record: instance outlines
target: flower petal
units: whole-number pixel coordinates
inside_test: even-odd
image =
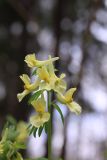
[[[43,80],[47,82],[49,82],[50,76],[47,70],[46,66],[42,66],[42,67],[37,69],[37,74],[41,80]]]
[[[62,73],[60,76],[60,80],[61,79],[65,78],[66,74]]]
[[[75,112],[77,115],[81,113],[82,110],[80,105],[74,101],[71,103],[67,104],[67,105],[71,112]]]
[[[56,73],[54,73],[55,70],[52,62],[51,61],[47,67],[48,71],[49,71],[49,75],[52,76],[52,75]],[[51,60],[51,56],[49,56],[50,61]]]
[[[35,116],[31,116],[30,119],[30,123],[34,126],[38,128],[43,125],[43,123],[39,115],[33,115]]]
[[[55,61],[59,59],[59,57],[52,58],[47,60],[41,61],[37,60],[35,54],[30,54],[26,56],[24,61],[26,62],[28,66],[32,68],[33,67],[41,67],[41,66],[49,64],[51,62]]]
[[[42,119],[44,123],[48,121],[50,118],[50,113],[48,112],[44,112],[42,118]]]
[[[25,90],[21,93],[17,94],[17,97],[19,101],[20,103],[24,97],[31,92],[27,90]]]
[[[41,61],[37,60],[37,66],[35,67],[40,67],[44,65],[47,65],[59,59],[59,57],[53,57],[55,58],[50,58],[47,60]]]
[[[65,97],[66,101],[70,102],[71,100],[72,102],[72,97],[74,93],[76,90],[76,88],[72,88],[70,89],[65,93]]]
[[[41,90],[45,90],[50,91],[52,89],[51,84],[45,82],[41,82],[39,86]]]
[[[36,66],[36,57],[34,53],[33,54],[29,54],[26,56],[24,61],[26,62],[28,66],[32,68],[32,67]]]
[[[59,81],[55,86],[54,91],[60,94],[60,93],[64,93],[66,89],[67,85],[65,81],[61,79]]]
[[[43,94],[41,97],[36,100],[32,101],[31,103],[34,108],[35,108],[36,112],[40,113],[44,113],[45,111],[46,104]]]
[[[37,78],[34,83],[27,85],[26,86],[27,89],[31,91],[35,90],[35,88],[36,90],[38,86],[39,88],[40,80],[41,79]]]
[[[57,96],[58,101],[62,103],[62,104],[66,104],[66,100],[64,96],[62,95],[64,94],[58,93]]]
[[[43,125],[43,124],[49,120],[50,116],[50,114],[48,112],[44,112],[42,115],[38,114],[30,117],[30,123],[34,126],[38,128]]]
[[[30,79],[28,75],[26,74],[24,74],[20,76],[21,79],[24,83],[25,84],[29,85],[30,83]]]

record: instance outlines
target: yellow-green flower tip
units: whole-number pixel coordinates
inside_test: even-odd
[[[17,98],[19,102],[21,102],[24,96],[21,96],[23,95],[19,93],[18,95],[17,93]]]
[[[63,73],[60,75],[60,79],[62,79],[66,77],[66,75],[67,74]]]
[[[82,112],[82,108],[81,107],[77,102],[73,101],[72,103],[68,104],[67,105],[71,112],[73,112],[77,114],[78,115]]]
[[[20,78],[24,83],[25,84],[29,84],[30,83],[30,79],[28,75],[26,74],[22,74],[20,77]]]
[[[31,92],[28,91],[30,90],[24,90],[22,93],[18,93],[17,96],[19,102],[21,102],[24,97]]]
[[[74,99],[72,98],[74,93],[76,90],[76,88],[72,88],[70,89],[66,92],[64,96],[65,96],[66,102],[70,102]]]
[[[25,56],[25,60],[24,60],[27,64],[28,66],[32,68],[33,67],[36,65],[36,58],[35,53],[31,54],[27,54],[29,55]]]

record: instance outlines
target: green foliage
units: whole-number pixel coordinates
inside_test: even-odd
[[[33,133],[33,136],[36,137],[37,128],[36,127]]]
[[[32,75],[36,75],[36,73],[37,69],[35,69],[32,73]]]
[[[38,136],[40,137],[42,133],[43,129],[44,129],[46,124],[44,124],[44,125],[39,127],[39,128],[34,127],[36,126],[29,125],[28,127],[29,137],[32,133],[35,138],[36,136],[37,130],[38,132]]]
[[[36,127],[32,126],[29,132],[29,136],[30,135],[34,132],[35,128]]]
[[[16,126],[17,125],[17,121],[11,116],[9,114],[6,118],[8,125],[11,125]]]
[[[17,143],[17,142],[14,144],[16,149],[26,149],[26,145],[25,144]]]
[[[38,90],[40,91],[35,92],[30,98],[28,102],[28,104],[31,104],[32,101],[37,100],[39,96],[43,93],[43,90]]]
[[[32,125],[30,123],[27,128],[28,131]]]
[[[46,133],[47,135],[48,129],[48,122],[44,123],[45,134]]]
[[[38,136],[40,137],[42,133],[43,129],[43,127],[41,125],[38,130]]]
[[[21,133],[21,131],[19,131],[17,126],[18,126],[19,123],[17,124],[15,119],[9,116],[10,117],[7,117],[8,120],[6,124],[3,129],[0,143],[0,160],[23,160],[23,159],[20,153],[19,152],[20,149],[25,149],[26,147],[25,143],[22,143],[22,141],[19,141],[18,138]]]
[[[54,104],[52,104],[54,108],[58,111],[61,117],[61,119],[64,125],[64,119],[63,114],[59,106],[58,105],[53,103]]]

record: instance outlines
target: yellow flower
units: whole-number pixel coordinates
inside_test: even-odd
[[[17,126],[17,130],[19,133],[19,134],[16,139],[16,141],[20,143],[24,143],[26,141],[28,134],[27,135],[27,131],[26,127],[27,129],[27,124],[25,122],[21,121],[20,121]]]
[[[76,88],[72,88],[68,90],[64,95],[60,93],[61,94],[57,94],[57,97],[60,102],[66,105],[67,105],[67,106],[70,110],[71,112],[75,112],[76,114],[80,114],[81,112],[81,108],[79,104],[72,100],[74,99],[72,97],[73,95],[76,90]]]
[[[30,122],[33,126],[34,126],[38,128],[43,125],[43,124],[49,120],[50,116],[49,112],[47,112],[45,111],[46,103],[43,95],[42,94],[40,98],[38,98],[35,102],[35,100],[31,102],[32,106],[33,106],[37,113],[36,115],[32,116],[31,115]]]
[[[50,64],[46,66],[42,66],[42,67],[37,69],[37,73],[38,77],[43,81],[40,83],[40,89],[44,89],[49,90],[47,91],[54,90],[56,92],[61,93],[59,92],[64,92],[66,89],[66,83],[63,79],[65,76],[65,74],[61,74],[60,77],[58,77],[55,75],[55,71],[54,67],[52,63],[50,63]]]
[[[30,78],[29,79],[28,75],[24,74],[21,76],[20,77],[21,79],[24,83],[24,91],[21,93],[17,94],[17,99],[18,97],[19,102],[28,94],[36,89],[37,89],[38,85],[39,86],[40,81],[39,77],[34,83],[31,83]]]
[[[47,60],[41,61],[37,60],[35,54],[30,54],[26,56],[24,61],[26,62],[28,66],[32,68],[33,67],[41,67],[41,66],[49,64],[51,62],[55,61],[59,59],[59,57],[51,58]]]

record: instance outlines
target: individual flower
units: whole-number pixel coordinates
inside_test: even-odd
[[[66,83],[63,79],[65,76],[65,74],[61,74],[60,77],[58,77],[56,76],[54,67],[52,61],[50,64],[46,66],[42,66],[42,67],[37,69],[37,73],[38,77],[43,81],[40,83],[40,89],[44,89],[49,90],[47,91],[54,90],[56,92],[61,93],[59,92],[64,92],[66,89]]]
[[[59,101],[63,104],[67,105],[67,106],[70,110],[71,112],[75,112],[76,114],[80,114],[81,112],[81,108],[79,104],[72,100],[74,99],[72,97],[73,95],[76,90],[76,88],[72,88],[70,89],[64,94],[59,93],[61,94],[57,94],[57,97]]]
[[[20,143],[24,143],[26,140],[28,136],[26,128],[27,128],[27,124],[25,122],[21,121],[17,124],[17,130],[19,133],[20,134],[16,137],[16,141]]]
[[[41,66],[49,64],[51,62],[55,61],[59,59],[59,57],[51,58],[47,60],[41,61],[37,60],[35,54],[30,54],[26,56],[24,61],[26,62],[28,66],[32,68],[33,67],[41,67]]]
[[[31,83],[30,79],[27,74],[22,74],[24,75],[20,76],[21,79],[24,83],[24,91],[21,93],[17,94],[17,99],[18,97],[19,102],[22,101],[23,98],[28,94],[38,88],[40,81],[40,80],[38,77],[37,80],[36,79],[34,83]]]
[[[50,116],[49,112],[47,112],[45,111],[46,105],[46,103],[43,95],[42,93],[41,97],[36,100],[32,101],[31,103],[35,110],[36,110],[37,114],[33,116],[31,116],[30,121],[30,123],[34,126],[38,128],[41,126],[43,126],[43,124],[49,120]]]

